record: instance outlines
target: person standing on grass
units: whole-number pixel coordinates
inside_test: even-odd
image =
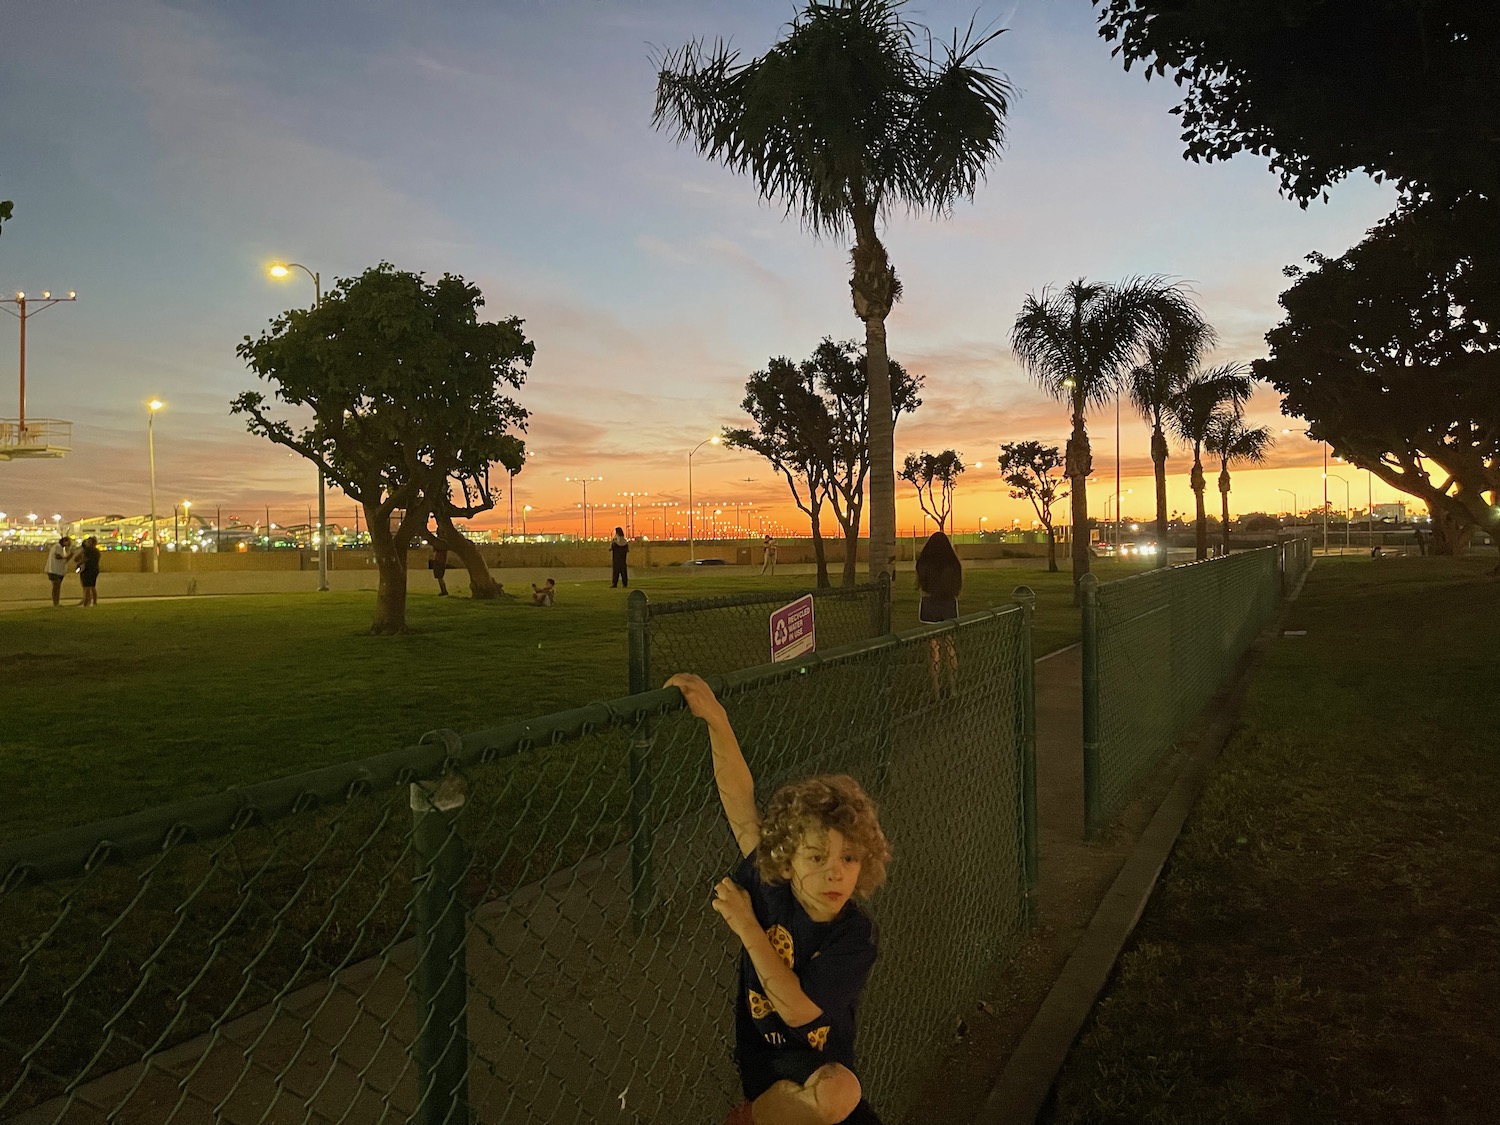
[[[433,552],[427,564],[439,586],[439,596],[448,596],[449,591],[446,586],[445,577],[448,555],[448,550],[444,541],[440,539],[434,539],[431,544]]]
[[[763,559],[760,574],[764,575],[768,572],[774,576],[777,554],[777,545],[772,536],[768,534],[763,537]]]
[[[962,586],[962,566],[951,541],[944,531],[938,531],[928,538],[916,560],[915,566],[917,587],[922,596],[919,607],[919,622],[929,624],[958,619],[959,614],[959,597]],[[941,694],[941,668],[946,665],[950,677],[956,678],[957,658],[952,635],[932,639],[932,679],[935,694]]]
[[[95,537],[89,536],[83,542],[77,557],[83,597],[79,604],[85,606],[93,606],[98,604],[96,584],[100,569],[101,553]]]
[[[71,536],[63,535],[49,550],[43,569],[51,584],[51,596],[54,607],[59,606],[62,584],[68,570],[69,562],[73,555]]]
[[[741,944],[736,1004],[736,1060],[746,1101],[730,1111],[724,1125],[771,1125],[777,1123],[880,1125],[855,1073],[855,1022],[858,1003],[877,954],[877,927],[858,901],[882,886],[891,854],[874,805],[855,779],[846,775],[815,776],[776,790],[762,819],[754,799],[754,781],[724,709],[707,683],[696,675],[681,672],[665,683],[680,690],[689,710],[708,727],[716,789],[742,859],[732,875],[714,885],[711,905]]]
[[[630,548],[629,542],[624,533],[623,528],[616,527],[610,544],[611,556],[611,589],[621,585],[628,587],[627,558]]]

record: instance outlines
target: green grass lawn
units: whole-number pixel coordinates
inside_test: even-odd
[[[1238,732],[1222,756],[1109,990],[1062,1074],[1055,1121],[1064,1125],[1251,1122],[1374,1125],[1495,1120],[1500,1094],[1500,925],[1500,748],[1495,719],[1500,582],[1482,576],[1490,558],[1384,560],[1320,558],[1284,627],[1307,635],[1278,638],[1257,675]]]
[[[9,809],[0,838],[15,839],[396,749],[434,728],[481,729],[627,694],[625,595],[600,581],[570,582],[562,571],[558,606],[544,611],[516,599],[489,603],[436,596],[420,582],[409,603],[409,636],[368,637],[372,592],[105,601],[97,610],[39,608],[6,613],[0,631],[0,678],[6,683],[7,719],[0,741],[0,779]],[[1076,641],[1079,629],[1067,572],[1048,574],[1043,563],[1035,567],[969,570],[962,607],[968,611],[1008,601],[1014,586],[1028,583],[1039,595],[1034,647],[1038,655]],[[810,577],[638,572],[637,584],[653,601],[796,588]],[[915,625],[917,601],[909,571],[899,578],[892,612],[896,629]],[[1130,564],[1100,559],[1095,567],[1103,580],[1129,572]]]

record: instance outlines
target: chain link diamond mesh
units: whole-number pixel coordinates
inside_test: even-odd
[[[1085,827],[1092,836],[1127,804],[1137,783],[1157,764],[1228,677],[1242,653],[1275,612],[1280,586],[1277,548],[1271,547],[1140,574],[1112,583],[1085,586],[1084,664],[1085,754]]]
[[[709,888],[738,858],[714,791],[706,733],[673,691],[662,690],[462,737],[437,731],[418,748],[0,848],[0,926],[10,955],[0,960],[0,1119],[24,1123],[374,1123],[665,1122],[718,1120],[738,1094],[730,1050],[736,943],[709,906]],[[818,771],[853,772],[875,797],[895,852],[890,884],[872,901],[883,950],[861,1008],[861,1076],[871,1100],[894,1121],[910,1115],[956,1017],[1028,922],[1027,616],[1015,606],[713,681],[733,720],[764,800],[778,783]],[[630,857],[645,848],[653,858],[645,888]]]

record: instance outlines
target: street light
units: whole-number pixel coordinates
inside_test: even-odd
[[[150,477],[151,548],[152,552],[151,565],[152,573],[159,573],[159,549],[157,538],[154,455],[154,419],[158,411],[163,408],[164,403],[156,398],[148,401],[148,454]]]
[[[1297,499],[1295,491],[1283,488],[1278,488],[1277,491],[1288,495],[1292,497],[1292,504],[1291,514],[1294,520],[1297,515]]]
[[[688,477],[688,530],[689,562],[695,561],[692,469],[692,461],[694,454],[706,444],[718,445],[721,441],[721,436],[716,434],[698,443],[687,455]]]
[[[1328,446],[1326,441],[1321,443],[1322,447],[1323,508],[1323,549],[1326,556],[1328,549],[1328,511],[1329,507],[1327,486],[1328,474],[1327,470]],[[1283,434],[1298,432],[1306,436],[1310,436],[1310,430],[1305,428],[1296,429],[1284,428]]]
[[[1109,513],[1112,500],[1114,508],[1114,528],[1115,532],[1114,541],[1115,549],[1117,553],[1121,543],[1121,530],[1120,525],[1121,521],[1120,502],[1123,495],[1133,494],[1133,490],[1126,490],[1122,493],[1117,491],[1113,497],[1106,497],[1106,521],[1109,521]]]
[[[636,502],[637,498],[643,498],[649,496],[649,492],[641,491],[627,491],[617,494],[628,499],[629,514],[628,519],[629,533],[633,538],[636,534],[634,522]]]
[[[1337,475],[1331,475],[1326,479],[1331,479],[1339,482],[1344,486],[1346,503],[1345,509],[1346,513],[1346,539],[1345,547],[1346,551],[1350,547],[1349,524],[1352,516],[1349,483],[1345,478]]]
[[[325,471],[320,459],[318,467],[318,514],[319,518],[318,551],[319,576],[317,590],[328,592],[326,532],[326,488]],[[321,287],[320,274],[299,263],[274,263],[269,270],[271,276],[281,280],[290,277],[292,269],[300,269],[313,281],[315,289],[314,310],[321,304]]]
[[[583,534],[580,539],[580,543],[588,538],[588,518],[587,483],[605,480],[602,476],[566,476],[564,481],[572,483],[580,483],[582,487],[582,506]]]
[[[527,534],[526,527],[526,520],[527,514],[532,510],[532,506],[528,504],[522,506],[523,542],[525,539]]]

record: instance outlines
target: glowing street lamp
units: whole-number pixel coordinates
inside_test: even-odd
[[[318,591],[328,591],[326,535],[326,474],[320,461],[318,468],[318,498],[319,532],[317,548],[319,567]],[[269,270],[269,275],[280,280],[291,276],[291,269],[299,269],[313,281],[315,289],[314,310],[321,304],[321,287],[320,274],[299,263],[284,263],[273,263]]]
[[[523,530],[523,541],[526,537],[526,522],[527,514],[532,510],[532,506],[528,504],[523,506],[521,510]]]
[[[694,454],[706,444],[719,445],[721,441],[721,436],[716,434],[698,443],[687,455],[688,477],[688,530],[689,562],[695,561],[694,538],[693,486],[692,481],[692,461]]]
[[[565,482],[580,483],[582,487],[582,503],[581,507],[583,524],[580,539],[580,543],[589,538],[589,507],[587,497],[587,485],[591,482],[600,482],[604,480],[603,476],[565,476]]]
[[[153,399],[148,402],[148,453],[150,484],[151,555],[151,565],[152,573],[159,573],[159,548],[157,538],[157,529],[154,456],[154,420],[156,413],[166,405],[161,400]]]
[[[1297,498],[1294,491],[1284,488],[1278,488],[1277,491],[1288,495],[1292,497],[1292,505],[1291,514],[1294,520],[1297,515]]]
[[[1345,550],[1350,547],[1350,522],[1352,522],[1352,508],[1349,483],[1346,479],[1338,475],[1330,475],[1326,478],[1337,481],[1344,486],[1346,503],[1345,507],[1346,517],[1346,537]]]

